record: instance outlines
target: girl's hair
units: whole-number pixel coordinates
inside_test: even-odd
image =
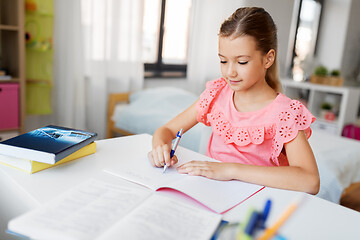
[[[268,53],[271,49],[275,49],[275,58],[274,62],[271,67],[267,70],[265,78],[270,87],[279,93],[281,90],[281,85],[279,79],[278,73],[277,54],[277,28],[272,18],[269,13],[262,8],[256,7],[244,7],[238,9],[227,19],[223,22],[220,28],[219,35],[221,37],[230,37],[235,38],[246,35],[251,36],[255,39],[256,43],[257,49],[261,51],[264,55]]]

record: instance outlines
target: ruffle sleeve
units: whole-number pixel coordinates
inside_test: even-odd
[[[240,127],[233,126],[230,121],[226,118],[222,112],[217,109],[207,115],[207,119],[212,127],[214,133],[218,135],[223,139],[224,143],[228,144],[233,143],[239,146],[245,146],[251,143],[258,145],[262,143],[265,139],[269,139],[275,136],[275,128],[273,123],[259,125]]]
[[[213,80],[206,83],[206,87],[205,91],[201,94],[199,99],[196,105],[198,113],[197,114],[197,121],[203,123],[207,126],[210,126],[210,122],[208,120],[208,115],[211,111],[214,101],[213,101],[219,94],[226,84],[226,80],[222,78],[218,78],[220,79]]]
[[[310,126],[316,119],[310,112],[302,103],[297,100],[290,100],[280,112],[275,117],[275,135],[272,140],[272,150],[271,159],[275,164],[279,165],[279,156],[283,148],[284,144],[293,140],[297,135],[299,130],[304,130],[307,138],[309,138],[311,134]]]

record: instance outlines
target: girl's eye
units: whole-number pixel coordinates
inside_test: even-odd
[[[223,64],[227,63],[227,61],[220,61],[221,64]]]
[[[245,62],[238,62],[239,64],[244,65],[248,63],[248,61],[243,61]]]

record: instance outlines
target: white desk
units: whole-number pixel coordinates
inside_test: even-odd
[[[151,135],[138,135],[127,137],[117,138],[97,141],[97,153],[65,164],[30,175],[8,167],[0,165],[0,227],[0,240],[14,239],[4,233],[7,221],[55,197],[75,185],[92,177],[107,181],[115,181],[121,184],[136,187],[140,186],[112,176],[102,171],[103,168],[110,166],[118,161],[124,161],[143,156],[151,149]],[[269,215],[268,224],[273,223],[291,201],[305,194],[306,200],[295,212],[280,230],[281,234],[289,239],[360,239],[360,213],[313,196],[298,192],[267,188],[261,191],[224,215],[224,220],[239,221],[244,219],[250,206],[261,210],[267,198],[273,199],[273,206]],[[194,152],[194,159],[205,157]]]

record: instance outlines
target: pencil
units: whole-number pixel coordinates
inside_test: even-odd
[[[264,231],[263,235],[260,236],[258,240],[267,240],[271,238],[283,224],[290,216],[295,210],[298,206],[298,203],[294,203],[290,205],[289,206],[276,222],[274,225],[268,228]]]

